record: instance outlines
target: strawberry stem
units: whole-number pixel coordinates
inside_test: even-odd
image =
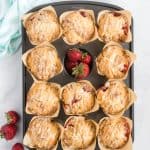
[[[11,121],[11,116],[7,113],[5,113],[5,116],[7,120],[7,123],[10,123]]]
[[[87,52],[83,52],[82,55],[82,59],[86,57],[88,54]]]
[[[0,131],[0,140],[4,138],[4,133],[3,135],[2,131]]]

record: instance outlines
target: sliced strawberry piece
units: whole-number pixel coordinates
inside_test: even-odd
[[[82,56],[82,52],[78,49],[75,48],[71,49],[67,52],[67,56],[68,60],[70,60],[72,62],[76,62],[81,61]]]
[[[128,29],[128,24],[126,22],[125,24],[122,28],[122,30],[123,30],[125,35],[127,36],[128,35],[129,27]]]
[[[7,124],[3,126],[2,126],[0,130],[0,137],[2,138],[6,138],[4,139],[9,140],[13,139],[16,134],[17,128],[15,124]]]
[[[87,17],[87,13],[83,11],[80,11],[81,16],[86,17]]]
[[[73,105],[81,100],[79,99],[74,98],[72,101],[72,105]]]
[[[115,17],[117,17],[121,16],[121,13],[117,12],[112,12]]]
[[[126,122],[124,123],[124,127],[126,131],[125,137],[126,136],[128,138],[129,138],[130,132],[130,127],[128,123]]]
[[[124,64],[123,68],[120,70],[122,73],[126,73],[128,71],[129,65],[128,64]]]
[[[90,72],[90,69],[88,65],[84,63],[81,63],[74,68],[73,69],[72,75],[73,75],[78,79],[82,79],[88,76]]]
[[[16,124],[18,122],[20,117],[19,116],[17,112],[15,111],[8,111],[6,114],[7,122],[12,124]]]

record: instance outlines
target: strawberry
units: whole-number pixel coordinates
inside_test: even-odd
[[[17,128],[15,124],[7,124],[3,126],[2,126],[0,130],[0,137],[2,138],[6,138],[4,139],[9,140],[13,139],[16,134]]]
[[[21,143],[17,143],[13,145],[12,150],[24,150],[24,148],[22,144]]]
[[[90,72],[90,69],[88,65],[84,63],[80,63],[80,64],[73,68],[73,70],[72,75],[73,75],[78,79],[82,79],[88,76]]]
[[[65,65],[68,72],[71,73],[72,73],[72,69],[77,65],[79,64],[77,62],[67,61],[66,61]]]
[[[82,53],[79,49],[73,48],[74,49],[70,49],[67,53],[67,56],[68,60],[71,60],[69,61],[74,62],[81,61],[82,55]]]
[[[81,60],[83,63],[90,64],[92,59],[91,57],[92,56],[87,53],[83,53],[82,56],[82,60]]]
[[[8,111],[6,114],[6,116],[8,123],[15,124],[19,121],[19,116],[17,112],[13,111]]]

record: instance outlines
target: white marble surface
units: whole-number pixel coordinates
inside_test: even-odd
[[[150,99],[149,101],[150,94],[150,90],[149,86],[150,80],[150,52],[149,48],[150,38],[149,39],[150,31],[150,22],[149,18],[150,10],[150,1],[148,0],[137,1],[131,0],[98,0],[103,2],[116,4],[121,6],[126,9],[130,10],[132,12],[134,19],[134,41],[135,39],[134,46],[135,52],[137,55],[137,60],[135,63],[135,90],[137,94],[138,98],[135,107],[135,135],[134,150],[149,150],[150,132],[150,116],[149,118],[150,110]],[[5,120],[4,119],[4,112],[9,111],[7,110],[13,109],[17,111],[22,115],[22,83],[21,53],[21,47],[18,52],[12,56],[6,57],[0,59],[0,125],[4,124]],[[22,140],[22,119],[19,125],[18,124],[19,130],[14,140],[7,142],[4,140],[0,140],[0,150],[11,150],[11,146],[15,143]]]

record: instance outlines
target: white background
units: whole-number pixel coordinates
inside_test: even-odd
[[[135,107],[135,135],[134,150],[149,150],[150,134],[150,116],[149,118],[150,110],[150,85],[149,87],[150,79],[150,22],[150,0],[136,0],[138,1],[132,0],[98,0],[103,2],[115,4],[120,6],[131,11],[133,15],[134,21],[134,50],[137,55],[137,59],[135,63],[135,90],[137,94],[138,98]],[[21,47],[18,52],[12,56],[6,57],[0,59],[0,125],[5,124],[4,116],[4,112],[5,112],[11,109],[18,111],[21,116],[22,114],[22,81],[21,51]],[[0,140],[0,150],[11,150],[11,145],[17,142],[22,141],[22,119],[18,125],[19,131],[15,139],[10,142],[6,142],[5,140]]]

